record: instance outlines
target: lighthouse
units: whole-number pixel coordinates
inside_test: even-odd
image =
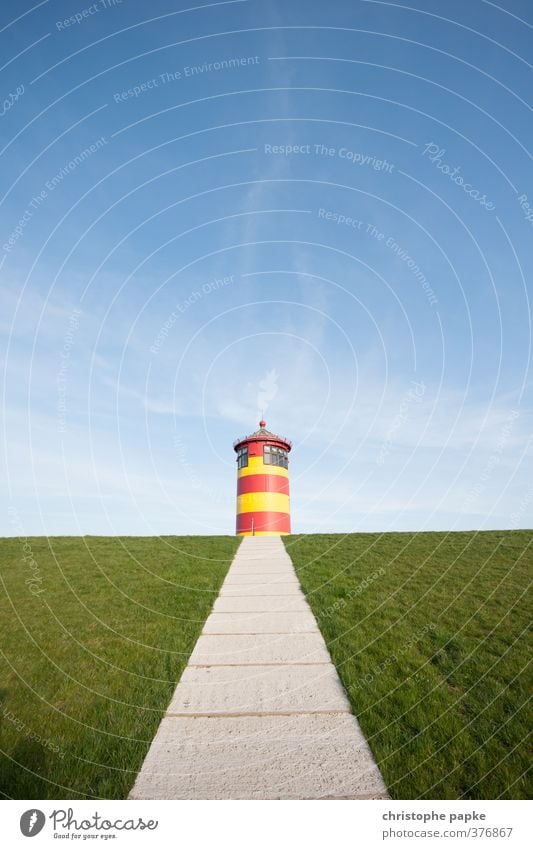
[[[235,441],[233,446],[237,456],[237,503],[236,534],[243,536],[269,536],[289,534],[291,531],[290,522],[288,456],[292,446],[290,441],[275,434],[266,429],[266,422],[261,420],[257,431]]]

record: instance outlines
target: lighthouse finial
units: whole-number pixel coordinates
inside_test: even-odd
[[[262,418],[259,423],[260,428],[265,428],[266,426],[266,421]]]

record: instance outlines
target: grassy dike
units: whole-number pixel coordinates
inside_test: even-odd
[[[531,654],[531,595],[529,591],[533,561],[533,531],[490,532],[468,533],[408,533],[289,536],[284,541],[354,709],[379,764],[393,798],[491,799],[531,798],[533,787],[528,779],[531,681],[527,667]]]
[[[4,798],[122,798],[126,797],[226,574],[239,542],[235,537],[168,537],[158,538],[108,538],[104,537],[0,539],[0,791]]]

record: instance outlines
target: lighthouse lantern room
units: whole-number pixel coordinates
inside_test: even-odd
[[[289,534],[291,531],[290,522],[288,456],[292,446],[290,441],[267,430],[265,421],[261,420],[257,431],[234,442],[234,449],[237,455],[237,511],[236,534],[243,536],[269,536]]]

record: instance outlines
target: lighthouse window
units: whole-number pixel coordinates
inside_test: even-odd
[[[263,458],[265,465],[275,465],[288,468],[288,456],[286,450],[273,446],[265,445]]]
[[[239,449],[237,455],[237,463],[238,469],[248,466],[248,446]]]

